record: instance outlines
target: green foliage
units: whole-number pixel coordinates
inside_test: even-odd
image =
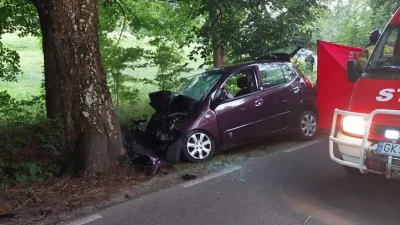
[[[294,47],[298,42],[305,43],[310,42],[314,28],[314,22],[320,15],[321,10],[325,8],[319,1],[313,0],[299,1],[301,0],[291,1],[280,0],[272,2],[265,0],[260,1],[258,0],[245,1],[237,0],[204,0],[201,8],[199,11],[200,16],[206,20],[203,26],[195,26],[192,31],[195,35],[189,36],[189,42],[194,41],[190,39],[193,36],[200,40],[202,45],[193,50],[192,55],[200,54],[202,58],[208,60],[207,64],[211,64],[209,55],[213,52],[212,45],[221,48],[228,58],[228,63],[234,63],[242,61],[252,60],[281,48],[293,45]],[[214,13],[218,10],[219,13]]]
[[[315,84],[317,77],[317,71],[316,64],[314,65],[314,69],[312,72],[311,70],[307,68],[306,64],[304,63],[304,59],[302,58],[297,58],[297,57],[292,59],[292,63],[308,78],[311,82]]]
[[[400,6],[400,2],[393,0],[385,1],[387,0],[350,0],[348,1],[339,1],[335,4],[331,4],[330,10],[326,10],[324,17],[319,22],[319,32],[314,32],[314,40],[319,39],[332,42],[364,48],[369,42],[369,36],[373,29],[379,29],[383,30],[394,12]]]
[[[203,19],[198,15],[201,15],[199,11],[204,3],[203,0],[175,1],[156,1],[140,0],[138,1],[125,1],[124,5],[129,22],[129,26],[134,33],[140,38],[145,37],[162,37],[179,44],[185,44],[188,36],[195,38],[191,32],[191,28],[200,26],[203,22]]]
[[[17,100],[13,98],[5,91],[0,91],[0,128],[7,126],[13,126],[16,124],[29,124],[36,121],[41,118],[45,115],[44,95],[38,96],[32,96],[32,98],[28,100]]]
[[[108,80],[108,84],[117,110],[118,112],[120,101],[124,101],[130,104],[134,104],[138,99],[139,95],[138,90],[132,87],[131,83],[138,82],[138,79],[129,75],[127,72],[128,68],[134,69],[134,63],[138,61],[142,58],[144,54],[144,50],[141,48],[123,48],[117,45],[113,40],[109,38],[103,37],[101,40],[101,51],[103,62],[106,72]]]
[[[10,176],[7,173],[7,177],[9,177],[15,182],[20,185],[24,185],[28,183],[35,182],[42,182],[49,178],[53,177],[53,174],[50,172],[42,169],[41,167],[34,163],[30,163],[22,162],[24,163],[7,164],[4,162],[0,162],[0,179],[4,180],[5,175],[6,177],[6,172],[4,171],[12,171]]]
[[[50,177],[54,176],[54,171],[59,168],[62,160],[61,150],[65,147],[61,121],[42,121],[42,122],[30,125],[22,124],[17,124],[13,127],[2,127],[0,134],[0,179],[3,180],[5,176],[21,185],[32,182],[41,182]]]
[[[237,80],[241,77],[245,77],[245,75],[240,73],[233,75],[228,81],[228,90],[231,95],[232,93],[232,96],[236,96],[237,93],[241,90],[237,85]]]
[[[35,8],[33,4],[29,1],[23,0],[0,0],[0,19],[1,23],[0,30],[0,35],[7,33],[11,33],[18,32],[19,36],[23,37],[29,35],[40,36],[40,30],[39,26],[37,13]]]
[[[104,1],[100,10],[100,38],[101,36],[100,48],[108,79],[108,83],[117,109],[120,116],[120,105],[124,105],[125,109],[127,104],[135,104],[139,99],[139,90],[131,84],[148,84],[155,85],[160,89],[175,89],[180,83],[180,78],[181,74],[191,71],[184,62],[183,52],[176,43],[164,39],[154,38],[148,43],[153,48],[133,47],[125,48],[121,46],[124,36],[124,32],[128,31],[127,23],[133,29],[138,30],[135,34],[138,38],[148,35],[154,35],[160,31],[170,38],[173,37],[172,31],[175,25],[163,20],[170,20],[173,9],[172,5],[160,2],[152,3],[148,1]],[[140,68],[148,68],[153,67],[157,68],[157,73],[154,78],[147,75],[139,77],[131,76],[131,71]],[[111,37],[110,32],[117,33]],[[180,21],[175,18],[175,22]],[[147,7],[155,9],[154,11]]]
[[[185,58],[181,55],[183,54],[182,50],[178,50],[178,46],[173,43],[169,43],[164,40],[160,39],[156,39],[150,42],[153,45],[157,47],[156,51],[148,54],[150,55],[145,57],[149,60],[157,67],[158,71],[154,80],[159,89],[164,90],[176,90],[180,86],[181,82],[181,77],[182,73],[187,73],[193,70],[187,67],[189,63],[185,63]]]
[[[36,36],[40,35],[38,19],[37,15],[36,10],[33,5],[29,2],[24,0],[2,0],[0,3],[0,19],[1,23],[0,30],[0,82],[17,82],[17,75],[21,74],[20,65],[20,59],[19,55],[16,51],[11,49],[4,46],[2,42],[1,36],[6,33],[17,33],[21,37],[32,35]],[[4,92],[3,91],[0,97],[4,99]]]
[[[32,4],[24,0],[2,0],[0,4],[0,19],[1,23],[0,30],[0,82],[17,82],[19,76],[22,72],[20,68],[20,57],[16,50],[5,47],[2,41],[1,36],[6,33],[17,33],[21,37],[32,35],[37,36],[40,34],[39,29],[39,25],[36,10]],[[11,97],[7,92],[2,90],[0,93],[0,127],[18,123],[30,123],[34,120],[33,116],[40,115],[44,115],[43,100],[43,96],[32,96],[32,98],[27,100],[17,100]]]
[[[18,53],[14,50],[9,49],[4,47],[3,44],[0,38],[0,81],[12,82],[16,82],[17,80],[17,75],[21,72],[19,62],[20,64],[20,59]]]

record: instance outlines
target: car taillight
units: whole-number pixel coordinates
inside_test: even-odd
[[[310,80],[308,78],[304,77],[306,84],[310,91],[313,93],[313,89],[312,84]]]

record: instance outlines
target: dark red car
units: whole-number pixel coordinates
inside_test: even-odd
[[[206,160],[212,157],[216,152],[245,144],[250,142],[278,132],[284,132],[295,131],[297,137],[307,141],[315,137],[317,126],[318,112],[311,82],[290,62],[265,60],[246,63],[213,70],[192,77],[178,92],[164,91],[149,94],[151,101],[150,105],[157,111],[147,122],[141,124],[141,134],[135,138],[136,151],[141,150],[147,152],[158,150],[157,152],[165,153],[164,157],[170,162],[177,162],[182,156],[192,163]]]

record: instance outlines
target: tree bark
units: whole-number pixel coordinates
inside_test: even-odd
[[[219,68],[225,66],[226,64],[226,57],[224,49],[221,40],[220,36],[221,28],[222,20],[221,22],[222,17],[221,10],[222,9],[218,8],[217,2],[209,1],[209,20],[211,24],[211,31],[212,35],[211,39],[212,43],[213,63],[215,68]]]
[[[52,37],[52,29],[51,22],[53,14],[52,11],[49,11],[51,5],[51,1],[43,1],[43,4],[35,4],[37,11],[38,11],[40,24],[42,35],[42,45],[44,57],[44,68],[45,82],[46,104],[47,118],[51,119],[55,119],[56,117],[61,116],[61,105],[59,87],[59,83],[57,69],[57,65],[55,61],[55,52],[55,48],[51,39]]]
[[[44,42],[49,42],[54,48],[54,61],[56,65],[59,83],[62,114],[66,138],[66,156],[74,167],[74,172],[80,172],[95,173],[102,172],[109,168],[121,153],[123,149],[121,135],[121,131],[114,112],[110,93],[107,84],[105,72],[101,62],[98,35],[98,0],[34,0],[35,5],[46,7],[45,11],[51,19],[47,20],[46,29],[50,29],[49,39],[43,39]],[[39,17],[44,16],[39,13]]]

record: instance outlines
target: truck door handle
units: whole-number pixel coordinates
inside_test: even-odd
[[[297,86],[293,88],[293,92],[297,94],[298,93],[300,92],[300,87]]]
[[[255,104],[256,107],[261,106],[263,104],[263,100],[261,99],[257,100],[256,100],[254,104]]]

